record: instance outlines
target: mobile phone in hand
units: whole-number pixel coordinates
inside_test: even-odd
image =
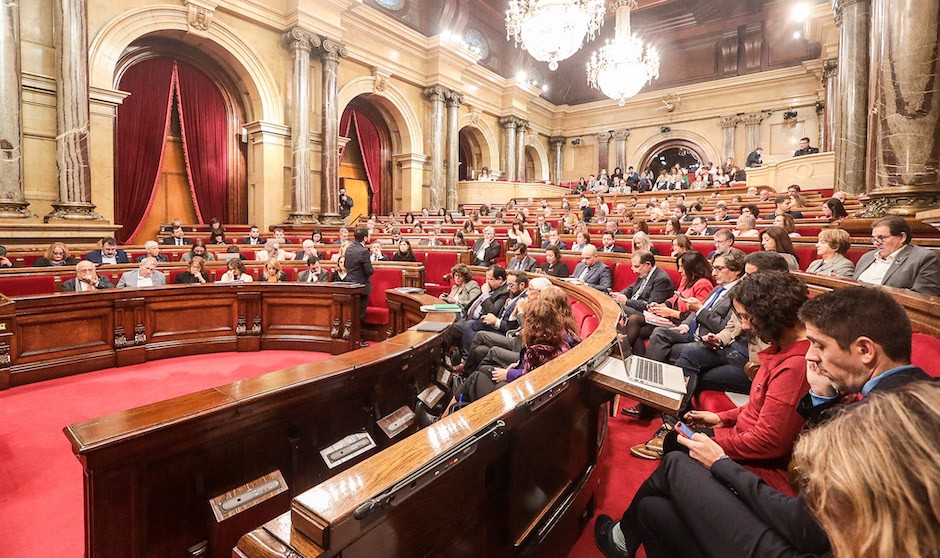
[[[692,439],[695,433],[691,428],[681,421],[678,421],[674,426],[675,430],[681,435],[687,438]]]

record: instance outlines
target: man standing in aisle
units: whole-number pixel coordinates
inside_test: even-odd
[[[370,257],[370,251],[363,244],[369,236],[367,227],[360,226],[354,230],[354,241],[347,247],[345,255],[345,264],[348,274],[345,281],[363,284],[365,288],[360,303],[361,307],[360,320],[364,320],[371,290],[371,280],[374,270]]]

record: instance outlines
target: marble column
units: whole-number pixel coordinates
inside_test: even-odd
[[[430,149],[430,208],[445,207],[444,164],[444,148],[445,140],[444,117],[444,99],[447,92],[443,87],[435,86],[424,90],[423,94],[430,102],[431,108]]]
[[[322,119],[321,188],[320,212],[319,221],[324,224],[343,224],[338,212],[339,191],[339,149],[338,140],[340,115],[338,109],[338,67],[340,57],[345,57],[348,53],[345,46],[330,39],[323,38],[321,42],[322,80],[322,101],[321,105]]]
[[[823,117],[821,120],[821,136],[820,147],[821,151],[833,151],[835,144],[835,131],[839,101],[837,88],[838,82],[837,78],[838,70],[838,64],[836,59],[828,59],[824,61],[822,71],[822,84],[825,91],[824,108]]]
[[[560,184],[563,180],[564,165],[563,164],[563,148],[566,142],[566,138],[559,136],[553,136],[549,138],[549,144],[552,150],[553,156],[550,179],[553,184]]]
[[[91,181],[89,147],[90,114],[89,91],[87,0],[54,0],[54,20],[56,55],[57,121],[56,153],[59,199],[53,205],[53,212],[45,217],[45,221],[61,219],[72,220],[102,220],[91,200]]]
[[[596,135],[598,146],[598,157],[597,174],[603,169],[607,169],[609,157],[609,143],[612,136],[611,132],[603,132]]]
[[[511,117],[501,117],[498,121],[504,132],[504,141],[503,150],[505,158],[504,167],[504,176],[506,180],[511,181],[516,179],[516,136],[517,118]]]
[[[18,2],[10,1],[0,1],[0,103],[5,108],[0,114],[0,218],[27,218],[32,216],[25,198],[23,178],[22,134],[22,97],[20,85],[21,66],[20,43],[20,15]]]
[[[311,130],[310,119],[311,108],[310,79],[310,56],[312,47],[320,45],[320,38],[314,34],[300,28],[294,28],[283,36],[293,56],[292,91],[292,104],[290,113],[292,166],[292,187],[291,208],[287,222],[300,224],[313,222],[313,191],[310,134]]]
[[[940,17],[940,4],[935,0],[873,0],[872,5],[871,42],[873,46],[871,62],[871,87],[868,160],[873,182],[869,184],[869,196],[862,216],[877,217],[887,214],[913,216],[919,211],[940,207],[940,96],[937,91],[940,80],[940,34],[938,28]]]
[[[735,134],[736,126],[739,121],[738,116],[723,116],[718,118],[722,133],[722,160],[714,163],[718,165],[723,165],[728,158],[733,158],[735,154]]]
[[[740,120],[745,124],[746,138],[746,148],[748,155],[758,147],[760,146],[760,125],[765,117],[765,113],[751,113],[743,116]]]
[[[459,92],[451,91],[446,95],[447,117],[447,158],[446,177],[445,206],[448,211],[453,211],[457,209],[457,185],[459,174],[459,108],[463,101],[463,97]],[[432,205],[431,209],[436,211],[440,206]]]
[[[626,157],[626,145],[627,139],[630,133],[630,129],[625,129],[612,132],[612,136],[615,141],[616,158],[616,162],[615,166],[621,168],[624,172],[627,168]]]
[[[528,122],[522,121],[518,121],[516,129],[516,155],[515,159],[516,165],[516,180],[524,181],[528,178],[526,176],[525,155],[526,133],[528,129]]]
[[[835,189],[857,194],[865,193],[866,184],[866,157],[869,74],[869,32],[870,0],[832,0],[835,19],[840,31],[838,64],[839,108],[840,119],[836,136],[835,153]]]

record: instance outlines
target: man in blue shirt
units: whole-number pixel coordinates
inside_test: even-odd
[[[830,410],[846,403],[844,396],[851,394],[866,396],[872,391],[895,389],[909,382],[932,379],[925,371],[911,364],[912,342],[912,326],[902,306],[889,294],[879,289],[852,286],[839,288],[809,300],[799,312],[812,346],[806,354],[808,382],[811,390],[800,402],[798,410],[808,421],[817,422],[824,419]]]

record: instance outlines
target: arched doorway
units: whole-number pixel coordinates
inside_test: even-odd
[[[493,153],[484,130],[473,124],[468,124],[460,128],[458,139],[459,165],[458,180],[475,180],[486,166],[491,174],[497,170],[492,164]]]
[[[139,243],[156,237],[161,224],[178,217],[185,222],[206,223],[214,217],[225,223],[246,223],[248,211],[247,188],[247,146],[240,140],[246,113],[239,99],[237,82],[212,59],[188,45],[157,37],[151,37],[131,44],[120,61],[115,81],[118,88],[132,93],[118,109],[115,154],[115,220],[125,226],[117,233],[122,240]]]
[[[349,219],[354,220],[359,216],[367,216],[371,213],[391,214],[394,198],[392,184],[392,135],[384,117],[377,107],[364,96],[359,96],[351,100],[344,110],[340,122],[340,136],[350,139],[340,153],[340,183],[355,202]]]
[[[678,139],[673,139],[660,143],[652,148],[643,159],[640,169],[648,169],[652,171],[654,177],[658,175],[661,170],[670,168],[677,164],[691,173],[698,169],[707,159],[702,149],[692,141]]]

